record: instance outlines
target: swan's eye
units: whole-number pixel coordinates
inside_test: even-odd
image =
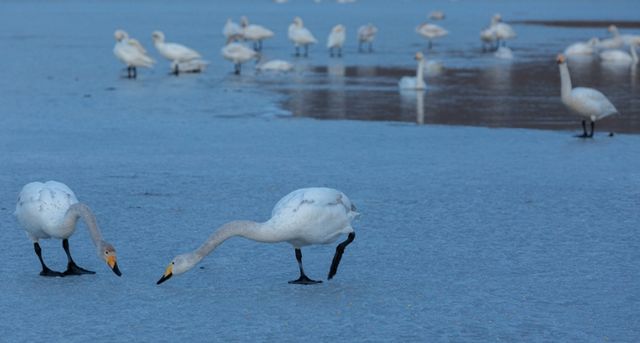
[[[175,262],[172,261],[172,265],[175,265]]]

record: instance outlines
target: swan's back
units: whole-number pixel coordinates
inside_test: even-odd
[[[600,58],[604,61],[610,62],[614,62],[631,63],[632,61],[632,56],[628,53],[626,51],[618,50],[606,50],[600,53]]]
[[[19,222],[31,237],[33,239],[55,237],[64,237],[69,235],[73,232],[73,228],[65,231],[58,231],[63,221],[65,215],[69,207],[78,202],[74,192],[64,184],[54,181],[47,181],[46,183],[34,182],[28,184],[24,186],[18,196],[16,207],[15,214]]]
[[[614,106],[603,93],[595,89],[583,87],[577,87],[571,90],[570,98],[563,99],[563,103],[572,110],[578,114],[590,118],[595,121],[596,120],[618,113],[617,109]]]
[[[400,89],[417,89],[417,78],[415,77],[405,76],[400,79],[398,85]]]
[[[194,59],[201,58],[200,54],[194,50],[183,45],[176,43],[163,43],[158,46],[158,50],[167,58],[171,60],[186,61]]]
[[[231,61],[235,63],[244,62],[256,57],[257,53],[253,50],[239,43],[231,43],[222,48],[222,54],[224,58]]]
[[[273,37],[274,33],[270,30],[265,28],[265,27],[259,25],[255,25],[251,24],[245,28],[243,33],[246,38],[250,40],[260,40]]]
[[[371,24],[361,26],[358,30],[358,37],[359,41],[366,42],[372,42],[374,39],[377,32],[377,28]]]
[[[231,38],[229,37],[241,35],[243,31],[239,24],[238,24],[234,22],[230,19],[228,19],[223,28],[223,35],[227,38]]]
[[[355,207],[346,195],[338,190],[327,188],[307,188],[297,190],[283,197],[275,206],[272,212],[272,217],[268,222],[277,228],[284,239],[297,247],[312,244],[325,244],[333,242],[342,234],[353,232],[351,222],[358,214]]]
[[[318,43],[316,39],[307,28],[303,27],[294,27],[291,33],[291,40],[298,44],[311,44]]]
[[[139,47],[132,42],[123,40],[123,41],[116,43],[113,51],[116,57],[128,66],[143,67],[151,67],[155,61],[145,54],[140,50],[141,46]]]

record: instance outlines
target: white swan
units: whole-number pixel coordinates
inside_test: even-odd
[[[126,32],[122,30],[116,30],[114,34],[116,41],[113,52],[116,57],[127,66],[127,78],[137,78],[137,67],[152,67],[155,61],[146,55],[146,51],[142,45],[137,40],[130,38]]]
[[[262,51],[262,41],[269,38],[273,37],[274,33],[270,30],[262,26],[253,24],[249,24],[248,18],[244,15],[241,19],[241,24],[243,32],[243,37],[248,40],[252,41],[253,43],[254,50],[258,51]]]
[[[630,45],[630,54],[622,50],[605,50],[599,54],[601,60],[606,63],[627,64],[636,64],[638,61],[638,56],[636,51],[634,45]]]
[[[153,41],[156,48],[161,55],[172,62],[172,71],[176,74],[180,73],[180,69],[175,69],[175,67],[180,65],[180,63],[202,58],[200,54],[194,50],[178,43],[169,43],[165,42],[165,35],[159,31],[154,31],[152,34]]]
[[[223,28],[223,34],[225,37],[227,42],[236,41],[243,38],[243,30],[241,26],[233,21],[231,18],[228,18]]]
[[[400,89],[406,89],[423,90],[426,88],[426,84],[424,80],[424,55],[420,52],[415,53],[415,59],[417,63],[416,77],[411,77],[405,76],[401,78],[398,85]]]
[[[564,55],[568,56],[587,55],[591,55],[595,52],[595,48],[599,41],[599,38],[593,38],[586,42],[577,42],[570,45],[564,50]]]
[[[370,23],[367,24],[360,27],[357,32],[358,38],[358,51],[362,53],[362,45],[368,42],[368,52],[372,52],[372,44],[378,31],[377,27]]]
[[[506,41],[514,38],[517,36],[515,30],[508,24],[502,22],[502,18],[500,14],[495,14],[492,19],[492,24],[491,26],[495,32],[497,40],[498,46],[503,45],[501,46],[506,46]]]
[[[588,135],[586,125],[586,119],[582,120],[583,134],[578,137],[585,138],[589,138],[593,137],[595,125],[595,121],[614,114],[619,113],[614,106],[601,92],[595,89],[580,87],[572,88],[570,75],[564,55],[558,55],[557,62],[559,66],[561,82],[561,98],[564,105],[573,113],[586,118],[590,119],[591,130]]]
[[[437,25],[428,23],[424,23],[416,27],[416,32],[420,35],[428,39],[428,48],[431,49],[432,47],[432,40],[441,37],[448,35],[448,31]]]
[[[116,275],[121,276],[116,260],[116,252],[112,245],[102,239],[102,235],[94,215],[88,206],[78,201],[74,193],[65,184],[54,181],[42,182],[32,182],[25,185],[19,194],[15,212],[18,221],[34,244],[34,250],[42,266],[41,276],[59,276],[89,274],[94,274],[95,272],[78,267],[72,258],[69,249],[68,238],[73,235],[79,217],[84,220],[89,230],[91,239],[96,247],[98,256],[106,262]],[[53,271],[47,267],[42,257],[39,240],[50,238],[61,239],[63,247],[68,259],[67,270],[63,273]]]
[[[311,33],[306,27],[305,29],[302,19],[299,17],[295,17],[293,21],[289,26],[288,31],[288,37],[294,44],[296,51],[295,56],[300,56],[299,47],[303,46],[305,50],[304,55],[306,58],[308,55],[308,45],[317,43],[317,40]]]
[[[337,56],[340,57],[342,56],[342,48],[345,42],[346,38],[346,30],[344,25],[338,24],[333,27],[328,37],[327,42],[327,47],[329,50],[331,58],[334,56],[334,49],[337,49]]]
[[[221,52],[224,58],[234,63],[234,70],[235,74],[239,75],[241,71],[241,65],[246,62],[250,60],[259,58],[259,54],[255,51],[239,43],[230,43],[221,49]]]
[[[482,42],[482,51],[486,51],[488,45],[488,50],[493,50],[497,49],[497,35],[495,30],[493,26],[490,26],[480,31],[480,38]]]
[[[607,30],[612,34],[611,38],[604,39],[599,41],[596,46],[599,49],[615,49],[620,48],[624,45],[624,41],[615,25],[610,25]]]
[[[358,215],[354,206],[345,194],[337,190],[328,188],[307,188],[296,190],[285,196],[275,205],[270,219],[265,222],[243,221],[232,221],[221,226],[195,251],[177,256],[171,262],[157,284],[164,282],[173,276],[181,274],[189,270],[226,240],[234,236],[239,236],[260,242],[268,243],[289,242],[294,248],[300,274],[299,278],[288,283],[301,284],[313,284],[322,282],[312,280],[307,277],[303,269],[301,247],[319,244],[328,244],[336,241],[341,234],[348,234],[348,238],[338,245],[328,275],[328,279],[332,279],[336,272],[345,248],[349,244],[355,239],[355,232],[350,222]]]
[[[287,72],[293,70],[294,66],[290,63],[286,61],[282,60],[272,60],[258,65],[256,68],[261,71]]]

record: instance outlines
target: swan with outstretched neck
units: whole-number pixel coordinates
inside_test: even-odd
[[[619,113],[612,103],[608,100],[606,96],[596,89],[581,87],[572,88],[571,80],[569,70],[564,55],[561,54],[557,56],[557,62],[559,66],[561,82],[561,99],[564,105],[573,113],[586,118],[582,120],[583,134],[576,137],[585,138],[592,138],[594,133],[595,125],[595,121],[617,113]],[[591,131],[587,134],[586,121],[588,118],[590,121]]]
[[[416,76],[412,77],[406,76],[402,77],[398,84],[400,89],[406,89],[423,90],[426,88],[426,84],[424,80],[424,55],[420,52],[415,53],[415,59],[417,62]]]
[[[221,226],[196,250],[176,257],[171,261],[162,277],[158,280],[157,284],[161,284],[173,276],[181,274],[191,269],[226,240],[234,236],[238,236],[265,243],[273,243],[286,242],[294,247],[300,275],[298,279],[288,282],[294,284],[316,284],[322,282],[308,278],[303,269],[301,248],[308,245],[327,244],[335,242],[341,234],[348,234],[347,239],[338,245],[328,275],[328,279],[332,279],[336,273],[345,248],[355,239],[355,232],[350,222],[358,215],[354,206],[346,195],[338,190],[327,188],[304,188],[292,192],[281,199],[274,207],[271,218],[265,222],[243,221],[232,221]]]
[[[116,260],[116,251],[112,245],[104,241],[95,216],[88,206],[79,202],[71,189],[63,183],[54,181],[42,182],[32,182],[25,185],[19,194],[15,212],[18,221],[34,244],[34,250],[42,266],[41,276],[60,276],[90,274],[95,274],[95,272],[87,270],[76,265],[70,254],[68,239],[75,231],[78,219],[82,218],[86,224],[93,242],[96,247],[99,258],[103,259],[116,275],[121,276]],[[51,270],[46,265],[42,257],[39,239],[60,238],[68,260],[67,270],[62,273]]]

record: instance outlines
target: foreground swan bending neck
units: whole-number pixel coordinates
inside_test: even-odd
[[[358,215],[355,208],[345,194],[334,189],[326,188],[303,188],[295,191],[282,198],[275,206],[272,212],[272,217],[266,222],[258,222],[241,220],[229,222],[219,227],[198,249],[174,258],[157,284],[162,283],[174,275],[179,275],[189,270],[226,240],[235,236],[240,236],[256,241],[266,243],[288,242],[294,247],[301,277],[289,283],[306,284],[313,284],[321,282],[308,279],[303,269],[301,247],[316,244],[326,244],[334,242],[341,234],[348,234],[348,238],[338,246],[328,274],[329,280],[334,276],[345,248],[349,244],[354,240],[355,234],[350,222]]]

